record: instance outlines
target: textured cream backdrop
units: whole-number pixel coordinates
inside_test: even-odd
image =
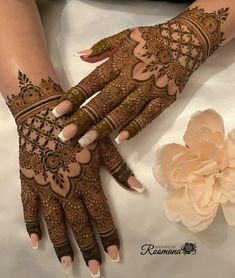
[[[214,223],[205,231],[198,234],[192,234],[179,224],[169,222],[164,215],[163,204],[166,193],[154,180],[151,169],[154,162],[156,149],[164,144],[172,142],[182,142],[182,136],[191,114],[200,109],[213,108],[223,115],[227,131],[235,126],[235,112],[234,108],[235,96],[235,40],[228,45],[218,51],[194,74],[178,101],[165,112],[136,138],[119,146],[121,152],[135,171],[136,175],[147,188],[147,193],[143,195],[127,192],[115,183],[113,179],[102,170],[102,177],[105,191],[110,202],[111,209],[119,230],[122,246],[120,263],[115,264],[110,261],[108,255],[103,253],[104,261],[102,271],[102,277],[155,278],[220,278],[230,278],[235,277],[235,228],[227,226],[220,209]],[[96,66],[83,63],[79,58],[72,57],[74,52],[87,48],[99,39],[129,27],[141,25],[153,25],[169,19],[179,13],[186,5],[151,1],[104,1],[68,0],[67,2],[53,1],[42,1],[40,7],[48,41],[52,60],[63,83],[66,88],[74,84],[91,71]],[[13,119],[1,97],[0,102],[0,219],[0,277],[9,278],[57,278],[64,277],[63,271],[58,262],[49,239],[45,236],[38,251],[32,250],[24,228],[20,196],[20,187],[18,171],[18,142],[16,128]],[[198,249],[196,255],[154,255],[140,256],[140,248],[142,244],[149,243],[160,245],[175,245],[179,246],[187,241],[196,242]],[[75,277],[81,277],[86,278],[91,277],[76,246],[76,261],[74,265]]]

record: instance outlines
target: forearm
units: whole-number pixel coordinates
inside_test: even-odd
[[[213,12],[217,13],[220,9],[224,9],[228,8],[228,15],[226,19],[222,24],[221,26],[221,30],[224,34],[223,38],[224,40],[222,44],[221,45],[225,44],[235,37],[235,27],[234,29],[235,23],[235,1],[233,0],[218,0],[214,1],[206,0],[196,0],[189,8],[191,9],[197,7],[200,9],[204,9],[205,14],[206,13],[213,13]],[[210,23],[213,24],[213,22]]]
[[[54,69],[50,61],[39,14],[34,0],[26,0],[22,1],[14,0],[9,1],[0,1],[0,39],[2,43],[0,45],[0,91],[3,95],[5,97],[10,94],[19,94],[19,89],[17,76],[19,71],[27,74],[32,82],[39,84],[42,78],[47,79],[48,75],[56,82],[58,82]]]

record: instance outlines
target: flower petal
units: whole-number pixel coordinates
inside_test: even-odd
[[[209,225],[212,224],[213,221],[215,216],[216,216],[217,209],[216,209],[213,215],[214,216],[212,216],[209,218],[201,222],[197,225],[190,227],[188,227],[189,231],[194,232],[192,233],[197,233],[202,231],[208,228]]]
[[[229,225],[235,225],[235,204],[229,203],[231,202],[227,202],[223,204],[222,203],[222,207],[224,215],[226,220]]]
[[[228,201],[235,203],[235,169],[233,168],[228,168],[224,170],[224,171],[217,175],[217,179],[221,186],[222,194],[221,203],[224,203]]]
[[[153,174],[156,179],[162,186],[172,190],[192,184],[196,185],[205,183],[205,181],[208,182],[207,178],[204,176],[209,176],[214,174],[218,171],[218,167],[217,162],[210,160],[203,161],[199,158],[191,153],[190,150],[185,147],[178,144],[169,144],[162,149],[160,154],[160,158],[155,165],[153,169]],[[209,184],[214,185],[214,179],[213,182]]]
[[[175,222],[180,221],[182,221],[182,224],[186,226],[189,229],[194,227],[196,230],[196,226],[200,225],[203,221],[208,220],[208,225],[204,225],[204,230],[211,223],[212,223],[213,219],[215,216],[218,206],[219,205],[214,205],[214,206],[211,210],[208,215],[200,215],[196,212],[192,206],[192,204],[186,197],[184,193],[184,188],[180,188],[180,189],[170,192],[170,193],[165,202],[164,206],[166,217],[170,220]]]
[[[229,160],[228,165],[230,167],[234,167],[235,169],[235,129],[233,129],[230,133],[229,131],[228,137],[225,142],[225,146],[226,152],[227,155]]]
[[[214,169],[216,173],[219,170],[223,170],[227,167],[228,163],[228,160],[225,149],[224,144],[222,144],[222,143],[218,145],[215,141],[210,142],[206,142],[206,138],[205,141],[199,140],[197,146],[197,150],[194,151],[195,154],[199,156],[201,160],[209,160],[212,162],[214,162]],[[210,138],[211,139],[213,140],[214,139]],[[207,138],[208,139],[209,141],[209,138]],[[209,173],[210,174],[213,172]]]
[[[222,143],[224,139],[224,126],[222,117],[214,110],[212,109],[206,109],[208,110],[201,111],[196,114],[193,115],[187,126],[187,128],[183,138],[186,145],[193,151],[197,151],[198,146],[198,141],[203,140],[205,138],[211,142]]]
[[[215,178],[212,176],[207,177],[203,176],[205,177],[200,177],[200,180],[198,177],[198,180],[191,184],[188,184],[188,185],[185,190],[185,192],[186,196],[192,205],[192,206],[197,202],[201,202],[199,203],[203,206],[207,205],[210,201],[212,196],[213,189],[215,182]]]
[[[157,154],[157,160],[153,168],[153,172],[154,176],[161,186],[170,188],[174,189],[181,185],[176,185],[172,180],[171,175],[174,164],[175,164],[180,160],[185,160],[192,159],[192,156],[189,150],[185,147],[179,144],[172,143],[174,144],[165,145]]]
[[[213,190],[213,192],[212,199],[214,203],[218,203],[219,204],[221,200],[222,193],[221,184],[217,181],[219,180],[216,180]]]

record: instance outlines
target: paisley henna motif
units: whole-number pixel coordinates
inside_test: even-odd
[[[91,223],[93,221],[98,231],[105,251],[110,244],[120,246],[119,239],[106,197],[103,192],[99,174],[99,169],[102,164],[111,172],[117,181],[127,189],[131,190],[127,183],[128,177],[132,174],[119,154],[109,138],[88,146],[87,148],[81,149],[76,140],[70,140],[64,144],[57,138],[65,123],[65,117],[56,119],[51,112],[63,93],[59,85],[54,83],[49,77],[47,81],[42,79],[41,83],[37,86],[32,83],[26,75],[19,72],[18,77],[20,90],[19,94],[8,97],[7,103],[16,120],[19,137],[19,149],[20,173],[22,188],[22,200],[26,227],[29,234],[36,233],[41,238],[41,231],[38,214],[41,206],[48,229],[49,234],[59,260],[66,255],[73,257],[73,251],[68,238],[65,220],[69,222],[87,265],[89,260],[95,259],[102,263],[101,255]]]
[[[229,8],[222,8],[217,11],[208,13],[203,8],[195,7],[185,11],[175,18],[163,24],[149,27],[142,27],[126,30],[118,34],[102,40],[92,47],[93,53],[89,56],[95,56],[118,46],[119,50],[112,58],[100,66],[63,96],[62,100],[68,99],[72,102],[75,113],[68,119],[67,123],[75,123],[78,127],[78,136],[82,135],[89,127],[98,131],[99,138],[103,138],[116,128],[125,124],[122,129],[130,132],[130,138],[134,136],[177,99],[177,95],[181,93],[191,74],[220,46],[224,39],[224,35],[222,31],[222,26],[229,16]],[[101,89],[99,94],[84,106],[78,109],[83,102],[83,97],[88,98]]]

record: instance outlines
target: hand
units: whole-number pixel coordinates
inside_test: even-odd
[[[166,23],[150,27],[141,27],[127,30],[118,34],[102,40],[96,44],[90,50],[80,53],[87,54],[81,58],[88,62],[96,62],[108,57],[112,57],[107,61],[98,67],[77,85],[69,90],[62,98],[60,103],[53,112],[58,116],[68,113],[72,114],[68,120],[66,126],[60,136],[63,141],[75,136],[81,137],[79,142],[82,147],[96,140],[106,137],[115,129],[122,126],[117,142],[123,141],[131,138],[144,128],[163,111],[177,99],[178,94],[182,91],[190,76],[206,58],[214,52],[223,41],[222,24],[226,21],[228,14],[228,8],[211,13],[207,13],[202,9],[196,7],[188,10]],[[99,90],[101,92],[81,108],[82,103]]]
[[[20,94],[8,97],[7,103],[15,118],[17,125],[19,137],[20,163],[20,175],[22,187],[22,201],[27,231],[31,237],[33,247],[37,246],[42,234],[39,222],[39,208],[41,207],[48,229],[49,235],[59,259],[66,267],[73,259],[73,251],[69,241],[66,226],[66,220],[68,221],[83,255],[85,261],[93,273],[99,274],[99,265],[102,261],[100,252],[91,223],[93,221],[99,233],[104,250],[109,253],[113,260],[118,260],[118,251],[120,244],[118,234],[100,181],[99,170],[101,163],[107,168],[119,184],[129,190],[135,189],[141,193],[144,189],[134,176],[108,137],[83,149],[79,148],[76,141],[70,139],[65,145],[58,139],[58,135],[65,123],[65,117],[56,119],[50,111],[57,104],[62,92],[61,88],[49,78],[48,81],[43,80],[39,86],[35,86],[26,75],[19,72],[19,78]]]

